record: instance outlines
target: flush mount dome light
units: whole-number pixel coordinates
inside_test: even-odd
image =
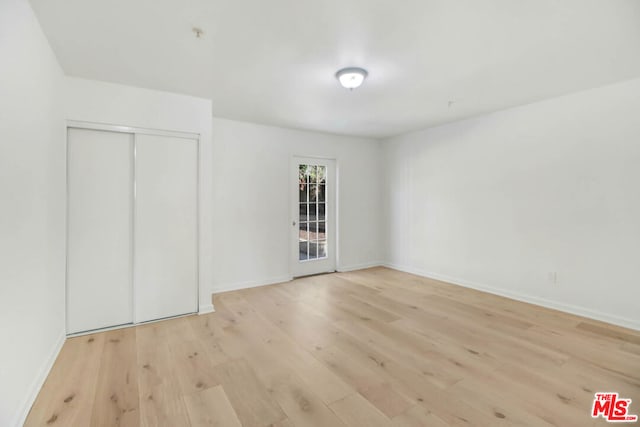
[[[340,83],[343,87],[351,90],[360,86],[368,75],[367,71],[361,68],[354,67],[350,67],[339,70],[336,74],[336,76]]]

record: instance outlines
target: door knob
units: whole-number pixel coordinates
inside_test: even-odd
[[[293,225],[295,228],[296,224],[296,222],[295,219],[292,223],[292,227]]]

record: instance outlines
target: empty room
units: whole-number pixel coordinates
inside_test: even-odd
[[[271,0],[0,0],[0,426],[334,427],[405,426],[569,426],[640,425],[640,0],[404,0]]]

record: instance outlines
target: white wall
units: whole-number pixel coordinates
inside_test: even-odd
[[[389,225],[387,263],[398,268],[538,303],[640,329],[640,121],[640,83],[639,79],[524,106],[391,139],[385,145],[385,157],[388,161],[386,221]],[[556,283],[549,275],[557,272]]]
[[[64,127],[61,113],[60,92],[63,74],[26,0],[1,0],[0,5],[0,127],[0,344],[0,426],[12,426],[21,424],[64,339],[64,230],[65,220]]]
[[[214,292],[287,280],[290,276],[290,242],[291,231],[289,200],[290,161],[293,155],[327,157],[337,159],[339,180],[338,184],[339,226],[338,268],[343,270],[378,264],[381,259],[381,168],[380,143],[373,140],[294,130],[216,118],[213,121],[214,171],[213,178],[214,200]]]
[[[200,312],[211,310],[212,258],[212,188],[211,101],[194,97],[78,78],[67,77],[65,87],[65,111],[66,119],[165,130],[200,133],[200,271],[199,275],[200,287]]]

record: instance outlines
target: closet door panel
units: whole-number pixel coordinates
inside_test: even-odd
[[[131,258],[133,183],[132,161],[133,134],[69,128],[68,133],[68,206],[67,273],[67,333],[72,333],[125,324],[132,323],[132,267]]]
[[[135,163],[136,189],[134,253],[135,312],[136,322],[143,322],[197,311],[197,276],[198,272],[197,247],[197,206],[198,152],[197,141],[174,137],[143,135],[136,135],[136,158]]]

